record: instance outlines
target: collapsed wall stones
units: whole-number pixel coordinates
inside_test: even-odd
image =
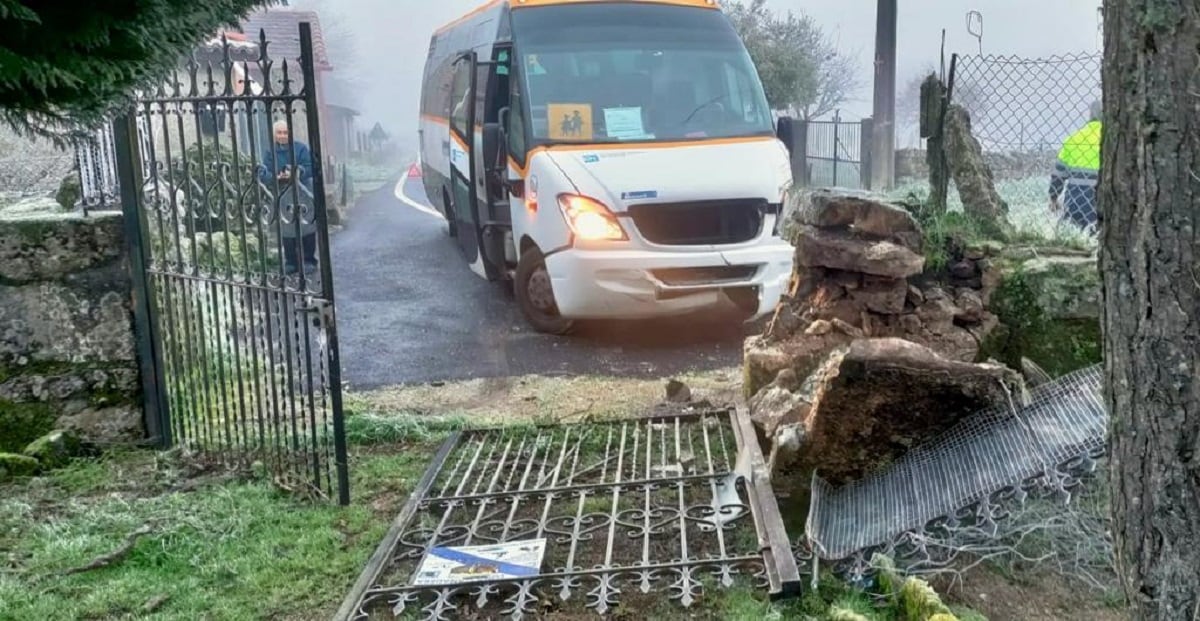
[[[968,415],[1023,390],[1019,375],[1000,364],[977,364],[982,345],[999,323],[987,306],[1000,281],[988,248],[974,249],[955,262],[936,280],[926,275],[922,228],[907,210],[860,194],[837,194],[819,190],[808,197],[793,216],[788,229],[797,253],[792,286],[763,335],[748,340],[745,349],[746,388],[751,413],[776,475],[776,489],[803,489],[814,471],[831,482],[848,482],[898,457],[914,443],[947,428]]]

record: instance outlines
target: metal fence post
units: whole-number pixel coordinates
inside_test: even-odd
[[[346,448],[338,338],[330,245],[324,176],[325,172],[320,170],[322,154],[320,123],[319,93],[315,73],[311,22],[300,22],[300,35],[302,66],[305,89],[304,94],[307,129],[311,141],[310,148],[314,168],[312,176],[315,200],[315,215],[317,226],[320,278],[326,305],[324,309],[327,349],[329,397],[334,439],[334,465],[338,487],[338,503],[347,506],[350,502],[347,446]]]
[[[793,139],[794,145],[792,164],[795,182],[803,186],[808,186],[811,182],[808,165],[808,141],[809,121],[805,119],[799,119],[795,122]]]
[[[161,362],[163,358],[159,339],[153,322],[155,302],[151,293],[147,271],[150,261],[150,253],[148,231],[143,217],[139,193],[143,185],[142,170],[137,129],[132,121],[136,113],[132,110],[117,117],[113,122],[113,135],[119,186],[124,217],[125,242],[130,261],[135,340],[143,397],[144,422],[148,439],[162,448],[168,448],[173,444],[165,395],[165,377]]]
[[[841,122],[840,115],[840,111],[835,111],[833,122],[833,130],[832,183],[832,187],[838,187],[838,164],[840,160],[839,151],[840,140],[839,131]]]
[[[863,189],[870,189],[872,178],[872,155],[871,151],[874,122],[873,118],[870,117],[860,120],[860,142],[859,146],[860,154],[860,184]]]

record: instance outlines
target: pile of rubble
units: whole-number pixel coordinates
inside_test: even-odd
[[[746,386],[752,414],[776,472],[784,471],[802,487],[815,468],[828,482],[850,481],[902,454],[914,442],[931,436],[971,413],[1005,399],[1021,385],[1018,375],[999,364],[976,364],[982,342],[999,322],[985,307],[1000,281],[985,249],[970,252],[935,277],[926,273],[922,229],[908,211],[862,194],[835,194],[825,191],[812,194],[793,216],[789,231],[797,252],[793,286],[764,334],[746,341]]]

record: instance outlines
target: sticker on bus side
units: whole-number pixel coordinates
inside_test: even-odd
[[[554,140],[589,140],[593,138],[592,110],[591,104],[565,103],[549,103],[547,106],[549,137]]]
[[[658,192],[654,190],[644,190],[640,191],[622,192],[621,197],[622,200],[631,200],[652,199],[658,197]]]

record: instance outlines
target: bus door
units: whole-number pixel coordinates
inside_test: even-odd
[[[450,103],[450,171],[452,214],[447,215],[455,220],[457,232],[455,238],[468,263],[475,265],[479,255],[475,155],[475,93],[476,87],[475,52],[468,52],[459,57],[454,64]]]

